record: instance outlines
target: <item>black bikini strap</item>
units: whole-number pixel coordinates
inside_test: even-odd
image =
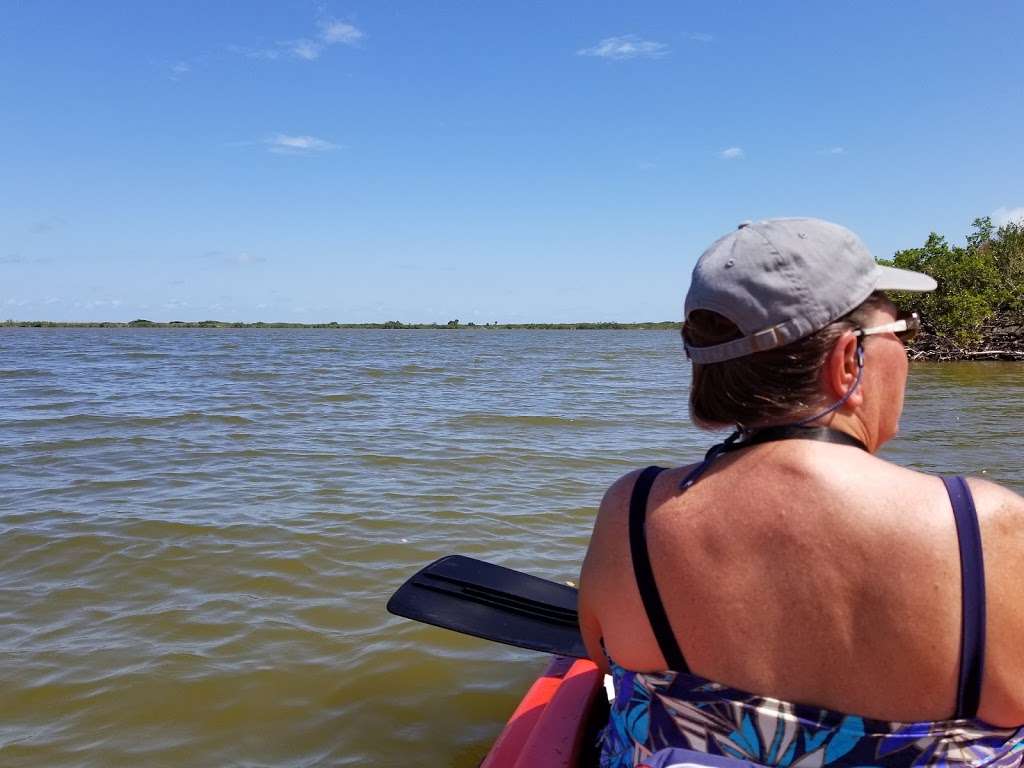
[[[955,718],[972,718],[977,717],[984,666],[984,657],[986,633],[986,608],[984,566],[980,532],[976,509],[969,487],[963,477],[942,478],[951,502],[956,524],[960,554],[962,594],[962,617],[960,662]]]
[[[651,566],[646,540],[645,521],[648,498],[653,482],[663,468],[651,465],[643,470],[635,483],[630,500],[629,527],[630,548],[636,582],[650,624],[663,656],[670,670],[685,672],[689,671],[681,650],[675,638],[661,599]]]

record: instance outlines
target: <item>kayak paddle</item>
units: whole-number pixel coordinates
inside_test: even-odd
[[[578,626],[577,605],[577,589],[466,556],[452,555],[440,559],[422,569],[402,585],[387,602],[387,610],[392,614],[489,640],[533,650],[579,658],[588,657]]]

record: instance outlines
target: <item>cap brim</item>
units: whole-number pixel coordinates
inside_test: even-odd
[[[921,292],[934,291],[937,287],[936,281],[928,275],[918,272],[881,265],[877,265],[878,279],[874,290],[887,290]]]

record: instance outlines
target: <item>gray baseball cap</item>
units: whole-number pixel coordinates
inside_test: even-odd
[[[697,261],[685,302],[686,318],[695,310],[710,310],[730,319],[744,334],[742,338],[707,347],[685,346],[688,354],[694,363],[706,364],[725,361],[788,344],[821,329],[859,306],[876,290],[924,291],[935,290],[936,280],[922,273],[879,265],[862,241],[851,231],[836,224],[814,218],[780,218],[740,224],[737,230],[717,240]]]

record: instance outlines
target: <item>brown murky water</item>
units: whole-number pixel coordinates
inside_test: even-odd
[[[399,765],[474,766],[544,660],[538,656],[392,618],[382,607],[392,590],[423,563],[452,552],[474,555],[559,580],[575,579],[597,502],[616,476],[641,464],[691,462],[713,438],[690,427],[684,410],[688,377],[675,332],[76,330],[11,329],[0,336],[0,766],[272,766]],[[1023,493],[1024,365],[1010,363],[914,364],[901,434],[885,451],[889,459],[928,471],[984,474]]]

